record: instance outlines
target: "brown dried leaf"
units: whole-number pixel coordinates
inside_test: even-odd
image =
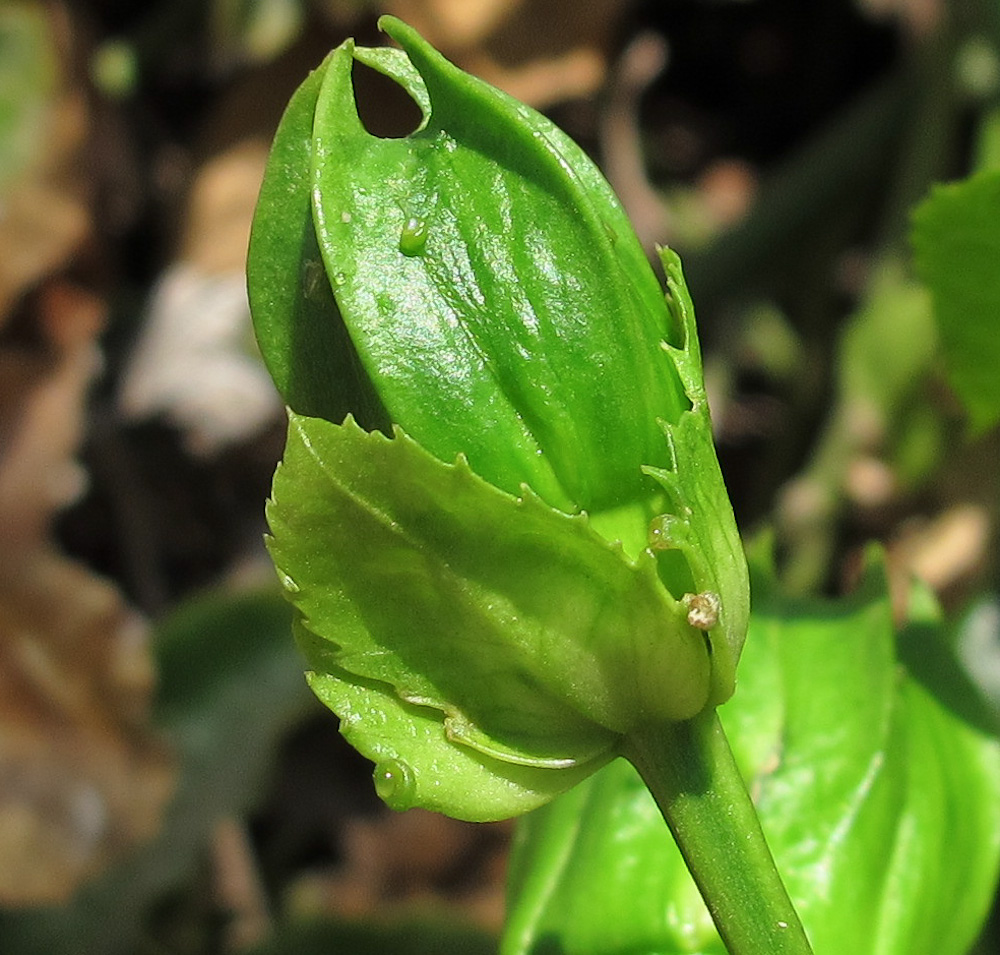
[[[983,570],[995,530],[988,508],[981,504],[968,502],[953,505],[929,520],[911,523],[902,528],[890,551],[894,566],[906,577],[917,577],[937,593],[942,594],[971,579]]]
[[[250,228],[269,150],[268,142],[256,137],[241,140],[204,163],[195,176],[185,210],[183,236],[179,258],[203,273],[211,275],[244,274]]]
[[[78,492],[83,478],[72,457],[82,429],[84,395],[99,361],[94,339],[102,324],[103,304],[88,293],[62,282],[51,282],[35,300],[36,309],[25,320],[32,324],[31,344],[0,349],[0,859],[0,903],[7,905],[53,903],[66,899],[80,883],[137,842],[152,835],[171,787],[172,771],[164,749],[147,726],[152,677],[145,625],[110,585],[57,552],[48,537],[51,515]]]
[[[51,551],[39,550],[14,567],[6,560],[0,580],[0,858],[0,901],[7,906],[65,901],[83,879],[91,876],[132,846],[154,834],[173,779],[168,758],[145,726],[151,677],[144,622],[126,608],[115,590],[86,570]]]
[[[83,241],[91,226],[86,185],[80,169],[80,155],[88,125],[88,112],[84,92],[64,78],[57,82],[50,98],[38,111],[30,160],[11,182],[4,182],[0,203],[0,327],[23,291],[57,269]],[[47,21],[52,54],[57,53],[67,26],[57,6],[39,7],[30,13]]]

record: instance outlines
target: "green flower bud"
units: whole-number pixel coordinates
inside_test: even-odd
[[[393,769],[381,778],[384,792],[470,818],[470,792],[495,815],[531,807],[615,754],[622,735],[650,721],[685,719],[730,696],[748,614],[746,567],[713,447],[692,310],[676,256],[665,250],[666,298],[609,184],[579,148],[544,117],[453,66],[403,23],[387,16],[380,24],[404,50],[339,47],[295,94],[277,135],[254,223],[249,266],[251,304],[261,352],[294,415],[271,506],[272,553],[301,616],[299,640],[315,670],[313,684],[364,752]],[[377,138],[364,129],[355,106],[352,71],[357,59],[397,80],[422,108],[420,128],[402,139]],[[440,773],[494,780],[442,794]],[[420,780],[419,761],[439,767],[434,786]]]
[[[353,57],[365,55],[346,42],[326,62],[312,117],[311,163],[313,220],[321,261],[360,371],[385,410],[385,415],[443,461],[462,453],[481,477],[512,493],[526,482],[549,503],[567,510],[602,510],[649,496],[653,484],[640,469],[670,464],[659,420],[674,422],[690,404],[672,362],[665,360],[659,343],[679,339],[655,277],[615,195],[582,151],[544,117],[453,66],[404,25],[387,17],[384,29],[405,46],[409,59],[367,59],[409,85],[424,84],[427,114],[421,128],[402,140],[371,136],[357,115],[352,78]],[[269,239],[255,232],[254,261],[268,253],[258,248]],[[338,406],[309,409],[323,418],[342,412]],[[420,71],[419,78],[401,74],[401,62]],[[255,293],[255,313],[269,311]]]

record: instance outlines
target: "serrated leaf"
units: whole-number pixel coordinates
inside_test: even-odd
[[[974,432],[983,432],[1000,420],[1000,339],[996,333],[1000,312],[1000,170],[985,170],[963,181],[937,187],[914,215],[913,241],[917,271],[931,291],[950,383],[967,409]]]
[[[663,346],[672,356],[691,406],[675,423],[661,422],[674,466],[670,468],[643,468],[666,490],[671,506],[667,519],[670,530],[660,543],[683,552],[697,593],[711,593],[719,597],[718,623],[707,632],[712,648],[712,705],[724,702],[732,695],[749,616],[750,594],[746,561],[715,453],[694,316],[694,309],[677,254],[668,248],[658,250],[668,280],[668,306],[681,333],[682,347]]]
[[[884,582],[876,573],[856,596],[842,602],[787,601],[767,577],[755,577],[755,609],[735,697],[719,711],[759,812],[768,842],[817,955],[964,955],[976,935],[991,898],[1000,856],[1000,751],[995,738],[969,724],[902,672],[894,658],[891,608]],[[725,950],[653,802],[633,769],[621,759],[522,822],[512,863],[510,913],[503,955],[526,955],[546,945],[566,955],[602,955],[609,952],[724,955]],[[918,624],[929,627],[925,602]]]
[[[401,700],[444,713],[444,731],[452,741],[508,762],[556,769],[605,759],[624,730],[652,719],[684,719],[704,707],[709,687],[709,660],[702,633],[687,623],[686,610],[660,583],[651,554],[634,561],[590,529],[584,515],[570,516],[550,507],[524,488],[518,499],[484,482],[462,461],[445,465],[400,432],[394,439],[364,432],[350,421],[341,426],[292,414],[285,457],[276,475],[268,517],[272,531],[271,554],[311,637],[300,641],[312,667],[319,673],[348,674],[389,686]]]

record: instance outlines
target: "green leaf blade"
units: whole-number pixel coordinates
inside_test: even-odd
[[[680,332],[681,347],[664,346],[671,356],[692,406],[674,423],[661,422],[674,466],[643,469],[667,491],[668,513],[661,543],[681,551],[691,572],[696,593],[712,593],[719,598],[718,623],[707,631],[713,656],[711,703],[717,705],[729,699],[735,689],[736,671],[746,634],[750,610],[750,588],[746,559],[714,448],[711,421],[703,380],[702,364],[692,303],[678,255],[665,247],[658,252],[667,278],[667,305]]]
[[[354,106],[349,50],[338,51],[327,69],[316,112],[314,155],[316,229],[341,312],[389,411],[419,442],[445,461],[465,452],[476,472],[513,494],[524,481],[551,503],[568,510],[611,507],[650,493],[640,466],[668,463],[657,419],[675,420],[687,403],[672,364],[658,346],[674,332],[657,282],[612,192],[580,150],[544,118],[452,66],[396,20],[385,25],[402,44],[427,85],[431,111],[425,127],[403,139],[381,140],[364,131]],[[409,244],[415,228],[422,235],[418,248]]]
[[[283,116],[272,147],[254,219],[248,255],[248,290],[255,333],[265,363],[284,401],[297,412],[339,421],[350,411],[368,427],[389,427],[383,408],[362,371],[353,346],[340,318],[323,264],[312,221],[310,164],[314,115],[327,60],[296,91]]]
[[[268,517],[272,530],[271,552],[291,599],[303,616],[302,649],[317,672],[344,674],[390,686],[402,701],[442,712],[448,738],[486,755],[522,765],[552,768],[569,767],[607,758],[628,726],[653,719],[683,719],[701,710],[708,694],[710,664],[702,633],[687,623],[685,610],[660,584],[649,554],[636,564],[590,529],[584,517],[564,515],[525,490],[517,499],[483,482],[465,464],[444,465],[400,432],[394,439],[364,432],[350,421],[342,426],[292,415],[285,458],[276,476]]]
[[[452,741],[448,736],[442,712],[404,702],[389,688],[342,671],[330,673],[309,673],[309,683],[316,696],[340,717],[343,737],[361,753],[375,763],[373,775],[378,794],[389,807],[399,812],[416,806],[467,821],[478,822],[504,820],[534,810],[569,789],[604,764],[610,754],[599,754],[594,760],[569,767],[555,768],[522,765],[491,757],[479,751]]]
[[[719,711],[759,813],[766,837],[817,955],[965,955],[976,936],[994,891],[1000,854],[1000,749],[995,738],[963,719],[901,670],[895,659],[891,605],[880,573],[871,573],[865,587],[846,602],[788,601],[767,577],[754,577],[757,599],[736,696]],[[665,955],[725,953],[677,851],[638,776],[623,760],[616,762],[522,823],[512,864],[510,915],[503,955],[528,955],[545,940],[567,955],[591,955],[611,951],[647,951]]]

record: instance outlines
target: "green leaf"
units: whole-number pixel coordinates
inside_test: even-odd
[[[976,936],[991,899],[1000,857],[1000,752],[996,740],[942,704],[921,685],[901,672],[894,658],[891,607],[881,574],[871,574],[864,588],[845,602],[787,601],[766,576],[755,578],[755,609],[735,697],[719,711],[755,802],[769,843],[817,955],[963,955]],[[632,768],[620,759],[521,823],[512,866],[509,924],[502,951],[507,955],[557,951],[566,955],[594,955],[615,952],[724,954],[724,949],[653,802]],[[935,622],[924,599],[913,625],[926,629]]]
[[[554,769],[603,762],[614,752],[620,733],[649,720],[684,719],[703,709],[709,689],[709,661],[703,633],[687,622],[687,606],[673,598],[658,578],[655,559],[648,551],[634,560],[592,530],[585,515],[570,516],[545,504],[526,487],[517,498],[484,482],[461,459],[445,465],[399,431],[394,439],[362,431],[350,420],[342,426],[292,415],[285,457],[276,474],[268,516],[273,535],[270,548],[290,598],[303,616],[302,647],[314,670],[347,681],[372,681],[439,722],[444,714],[442,735],[452,742],[508,763]],[[369,710],[369,697],[347,698],[340,705]],[[396,709],[388,718],[401,728],[412,708]],[[404,754],[405,733],[396,744],[415,775],[422,770]],[[382,732],[371,718],[364,733]]]
[[[625,760],[617,760],[567,794],[520,821],[514,845],[508,887],[508,909],[501,952],[505,955],[600,955],[615,953],[727,955],[658,809],[635,770]]]
[[[916,210],[912,237],[918,273],[931,290],[950,383],[968,411],[973,431],[979,433],[993,426],[1000,418],[1000,338],[996,333],[1000,312],[1000,170],[985,170],[961,182],[936,187],[929,198]]]
[[[747,596],[743,558],[711,441],[693,313],[676,255],[663,252],[670,294],[665,300],[620,205],[592,161],[547,119],[450,65],[408,28],[389,17],[383,23],[408,50],[338,48],[296,94],[278,131],[254,223],[248,268],[252,309],[261,348],[279,388],[294,411],[339,423],[350,409],[363,426],[389,432],[387,415],[443,461],[463,453],[478,474],[513,494],[526,482],[546,501],[568,511],[596,508],[609,539],[621,539],[633,556],[645,549],[648,522],[657,512],[662,472],[678,472],[669,494],[680,526],[699,520],[691,495],[709,504],[704,522],[719,553],[699,566],[725,567],[730,580],[687,571],[683,583],[722,596],[726,647],[720,656],[718,701],[732,690],[731,668],[745,629]],[[368,135],[356,113],[352,80],[353,59],[369,64],[399,82],[417,101],[425,120],[411,136],[393,140]],[[685,541],[705,538],[704,528],[675,545],[691,561]],[[677,597],[685,588],[671,580]]]
[[[667,491],[669,510],[652,524],[653,550],[681,551],[691,572],[694,592],[719,596],[718,623],[707,632],[712,647],[712,685],[709,702],[716,705],[729,699],[735,687],[736,671],[748,626],[750,595],[746,562],[715,453],[692,302],[684,279],[679,257],[671,249],[658,250],[667,278],[669,310],[682,334],[683,347],[664,346],[673,359],[692,407],[673,425],[664,424],[664,433],[671,451],[672,468],[643,468]]]
[[[888,260],[882,262],[872,276],[865,300],[845,328],[837,357],[839,400],[848,408],[849,417],[856,419],[864,414],[868,426],[880,437],[887,432],[896,439],[901,412],[920,403],[919,396],[934,362],[938,345],[935,322],[927,290],[906,274],[901,262]]]
[[[358,361],[354,348],[339,316],[318,247],[312,220],[310,162],[314,114],[325,65],[312,73],[294,95],[282,119],[273,144],[255,214],[248,255],[248,290],[255,333],[267,368],[286,403],[297,412],[338,421],[350,412],[367,427],[388,427],[385,413]]]
[[[670,463],[657,419],[674,422],[687,403],[673,367],[659,344],[676,336],[657,281],[614,194],[583,152],[545,118],[450,64],[410,29],[393,18],[382,18],[383,28],[403,46],[413,66],[386,60],[383,69],[412,91],[414,65],[425,87],[423,127],[399,140],[369,135],[357,115],[352,79],[353,45],[349,42],[330,55],[316,107],[312,156],[316,232],[340,312],[364,366],[393,420],[442,461],[464,452],[476,472],[513,494],[524,481],[549,502],[568,510],[609,508],[652,492],[640,467]]]
[[[611,754],[577,765],[557,769],[540,766],[522,765],[497,759],[450,739],[443,711],[404,702],[388,685],[367,681],[345,671],[327,673],[310,672],[309,683],[318,698],[340,717],[340,731],[351,745],[376,764],[373,775],[377,793],[390,808],[400,811],[416,806],[467,821],[495,821],[523,814],[551,800],[554,796],[571,788],[602,765]],[[300,643],[310,640],[299,625]]]

